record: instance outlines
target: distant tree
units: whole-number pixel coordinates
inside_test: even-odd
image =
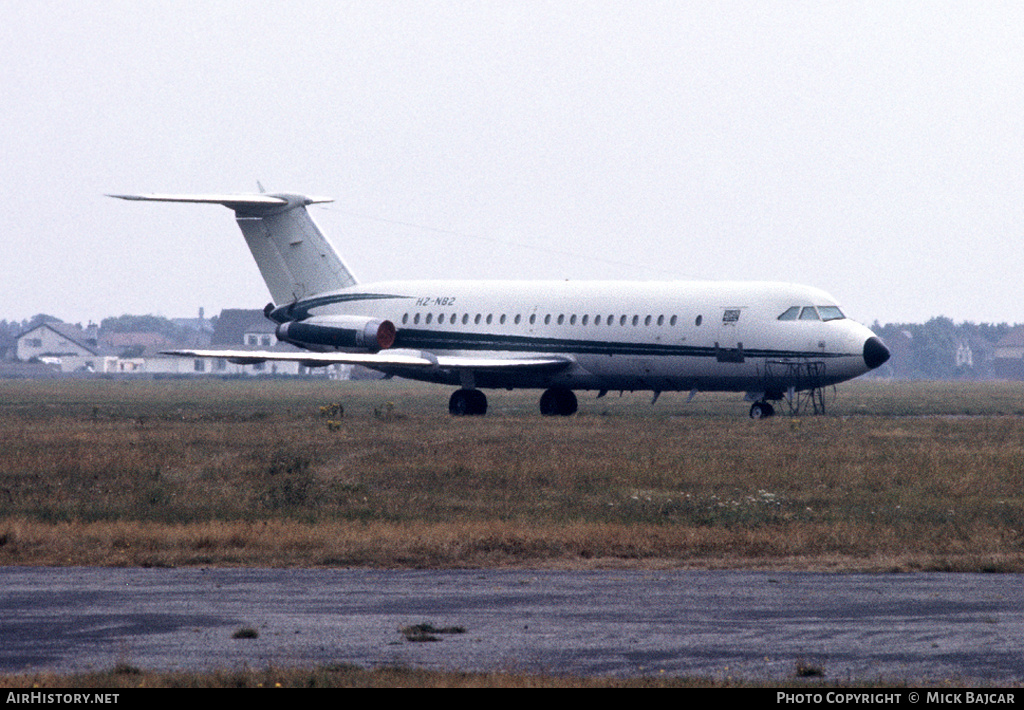
[[[102,320],[100,326],[101,332],[134,333],[158,333],[172,339],[181,337],[183,329],[168,318],[154,315],[133,315],[125,314],[117,317],[109,317]]]
[[[894,377],[912,379],[942,379],[983,378],[993,376],[991,356],[996,344],[1014,327],[1008,324],[978,324],[967,322],[956,324],[947,317],[935,317],[923,324],[903,323],[875,324],[872,328],[881,338],[895,348],[894,358],[884,366],[884,372]],[[971,349],[972,359],[969,363],[958,362],[957,354],[965,348]]]
[[[33,316],[23,323],[23,329],[26,330],[33,328],[44,323],[64,323],[61,319],[44,313],[40,313]]]

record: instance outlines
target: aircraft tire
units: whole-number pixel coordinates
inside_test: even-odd
[[[752,404],[749,412],[750,418],[757,420],[771,418],[774,414],[774,408],[770,403],[762,401]]]
[[[540,398],[540,410],[542,415],[547,416],[569,416],[575,413],[578,409],[578,402],[576,396],[570,389],[563,387],[553,387],[545,391]]]
[[[452,416],[474,416],[485,415],[487,408],[487,402],[486,395],[479,390],[473,389],[462,389],[454,391],[449,401],[449,411]]]

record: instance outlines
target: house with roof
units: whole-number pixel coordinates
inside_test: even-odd
[[[23,362],[41,362],[57,365],[62,373],[83,372],[94,372],[98,373],[117,372],[117,352],[98,344],[98,326],[92,325],[85,329],[78,325],[49,321],[40,323],[17,336],[17,359]]]

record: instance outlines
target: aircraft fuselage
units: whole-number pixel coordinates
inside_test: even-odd
[[[863,374],[875,367],[866,344],[876,337],[868,328],[845,317],[778,319],[791,308],[839,308],[833,298],[821,290],[795,284],[748,282],[405,281],[360,284],[291,305],[290,319],[304,320],[343,315],[382,319],[396,325],[395,350],[428,351],[437,355],[468,356],[485,352],[492,357],[561,355],[571,359],[571,366],[556,372],[475,372],[473,386],[486,388],[561,387],[585,390],[736,391],[780,393],[791,387],[804,388],[807,371],[793,365],[815,363],[820,369],[819,385],[831,385]],[[462,370],[411,369],[402,376],[455,386],[466,381]]]

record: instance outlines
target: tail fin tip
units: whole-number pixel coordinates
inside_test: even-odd
[[[108,194],[114,198],[137,201],[174,202],[220,204],[232,210],[275,303],[282,304],[355,285],[356,278],[321,232],[305,209],[307,205],[333,202],[332,198],[283,193],[269,194]]]

